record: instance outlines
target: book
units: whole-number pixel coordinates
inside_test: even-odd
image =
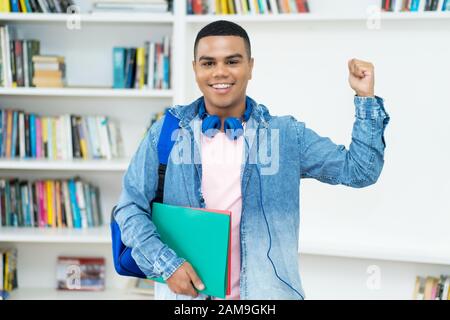
[[[132,88],[134,87],[134,83],[136,68],[136,48],[130,48],[126,50],[127,55],[126,55],[125,76],[126,83],[125,87],[128,88]]]
[[[36,149],[37,145],[36,138],[36,118],[35,114],[30,114],[29,120],[30,124],[29,123],[29,128],[30,134],[29,132],[30,146],[30,155],[32,158],[36,158]]]
[[[0,12],[4,13],[8,13],[11,12],[10,1],[11,0],[0,0]]]
[[[12,126],[11,146],[11,158],[15,158],[16,154],[16,149],[18,145],[17,141],[18,135],[18,111],[13,111]]]
[[[83,189],[85,204],[86,209],[87,225],[88,227],[92,227],[95,226],[94,221],[92,209],[92,204],[91,197],[90,188],[88,184],[83,183],[82,185]]]
[[[192,266],[202,281],[205,285],[205,289],[199,292],[221,298],[225,298],[230,289],[230,268],[229,261],[231,253],[231,212],[216,210],[174,206],[154,202],[152,209],[152,220],[156,227],[162,241],[175,251],[178,255],[184,257]],[[160,282],[164,282],[163,278],[154,278],[153,280]]]
[[[55,227],[56,224],[54,220],[54,204],[53,206],[54,200],[54,195],[52,182],[50,180],[46,180],[45,183],[46,192],[47,196],[47,225],[50,227]]]
[[[117,47],[113,48],[113,88],[118,89],[125,88],[125,57],[126,49],[122,47]]]
[[[25,140],[25,158],[27,158],[31,157],[31,148],[30,129],[30,115],[27,113],[25,113],[24,118],[24,122]]]
[[[84,192],[83,184],[80,180],[76,179],[75,182],[75,188],[77,203],[79,209],[81,220],[81,228],[85,229],[86,228],[88,227],[88,221],[86,203]]]
[[[112,157],[111,150],[109,142],[108,133],[108,118],[104,116],[98,116],[97,118],[98,130],[100,138],[101,143],[101,147],[102,153],[106,159],[110,160]]]
[[[25,148],[25,138],[26,140],[25,133],[25,116],[24,112],[19,112],[19,133],[20,153],[20,158],[24,158],[26,157]]]
[[[67,179],[62,182],[62,188],[63,194],[64,208],[66,224],[68,228],[73,228],[73,216],[71,208],[70,196],[69,195],[68,183]]]
[[[74,179],[70,179],[68,183],[69,195],[70,197],[71,209],[73,216],[73,227],[79,229],[82,227],[81,215],[80,210],[78,206],[76,195],[76,188]]]
[[[1,271],[0,278],[2,286],[0,286],[0,290],[2,297],[0,300],[8,298],[10,292],[18,287],[17,259],[17,253],[18,253],[16,248],[0,248],[0,269]]]

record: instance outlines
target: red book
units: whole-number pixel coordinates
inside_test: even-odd
[[[194,14],[201,14],[203,13],[203,9],[202,0],[193,0],[192,5],[193,10]]]
[[[40,215],[39,226],[42,227],[46,227],[48,222],[47,215],[47,204],[46,189],[44,185],[44,181],[38,181],[39,187],[39,209]]]
[[[385,11],[390,11],[391,4],[391,0],[386,0],[385,3]]]
[[[296,3],[298,12],[303,13],[308,12],[306,5],[306,0],[296,0]]]

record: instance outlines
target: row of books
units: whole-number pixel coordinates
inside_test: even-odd
[[[10,26],[4,25],[0,27],[0,86],[7,87],[29,87],[34,86],[33,83],[34,70],[33,57],[40,54],[40,41],[33,39],[26,40],[24,39],[15,39],[15,30]]]
[[[416,279],[413,297],[413,299],[418,300],[450,300],[450,275],[440,275],[440,278],[431,276],[425,277],[417,276]]]
[[[171,51],[170,36],[165,36],[161,42],[147,41],[143,47],[131,48],[117,47],[113,48],[113,88],[126,88],[169,89],[171,86],[171,79],[170,75],[171,71]]]
[[[408,11],[414,12],[433,11],[450,11],[450,0],[382,0],[382,7],[381,7],[383,11],[393,12]]]
[[[207,14],[255,14],[304,13],[309,12],[308,0],[187,0],[187,13],[196,15]]]
[[[120,158],[124,156],[123,142],[118,124],[106,116],[88,116],[72,115],[50,116],[40,116],[34,113],[28,113],[21,110],[0,109],[0,156],[8,158],[64,160],[81,159],[85,160],[92,159],[107,159]]]
[[[0,248],[0,300],[6,300],[9,296],[9,292],[17,288],[18,287],[17,266],[17,249],[13,248]]]
[[[10,12],[25,13],[70,13],[70,7],[76,4],[71,0],[0,0],[0,12],[4,12],[6,13]]]
[[[0,179],[0,226],[5,227],[30,227],[73,228],[77,229],[100,226],[103,222],[102,220],[99,189],[77,177],[69,179],[61,180],[40,180],[32,181],[20,180],[16,178],[8,178]]]
[[[168,12],[171,8],[170,3],[173,1],[161,0],[101,0],[94,0],[92,4],[92,11],[95,12],[134,12],[161,13]]]

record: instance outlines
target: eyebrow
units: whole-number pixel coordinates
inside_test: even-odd
[[[244,57],[240,54],[239,53],[235,54],[225,57],[225,59],[239,58],[243,58]],[[216,60],[214,57],[202,56],[199,59],[199,61],[204,60],[209,60],[207,61]]]

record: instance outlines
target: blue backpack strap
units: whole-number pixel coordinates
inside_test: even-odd
[[[172,140],[172,135],[175,130],[179,128],[179,119],[174,116],[167,110],[157,147],[158,159],[159,159],[158,176],[158,186],[155,197],[154,202],[163,202],[163,197],[164,187],[165,171],[170,153],[175,143],[175,135]],[[112,211],[111,220],[112,247],[114,264],[117,273],[124,276],[129,276],[142,278],[146,278],[145,274],[140,269],[137,265],[131,254],[131,248],[125,246],[122,241],[120,228],[114,218],[115,206]]]
[[[179,119],[177,118],[168,111],[166,111],[165,116],[164,122],[162,126],[157,148],[159,162],[158,171],[158,184],[156,192],[155,197],[152,202],[157,202],[162,203],[164,195],[164,185],[166,168],[168,160],[170,153],[173,148],[176,139],[176,135],[172,134],[179,128]]]

